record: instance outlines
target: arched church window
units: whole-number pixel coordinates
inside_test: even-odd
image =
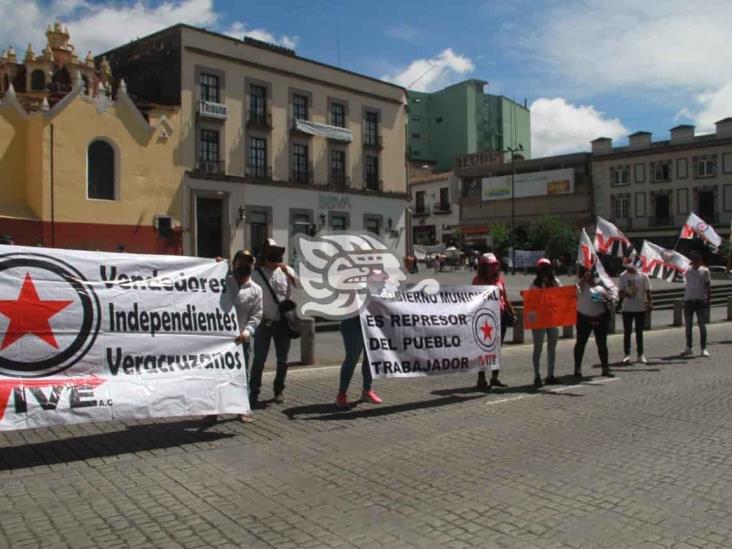
[[[113,200],[117,197],[115,195],[116,169],[116,157],[114,148],[109,142],[99,139],[92,141],[88,147],[87,164],[87,196],[91,199]]]

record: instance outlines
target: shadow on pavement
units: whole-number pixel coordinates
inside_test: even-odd
[[[109,457],[174,447],[229,438],[235,435],[223,433],[200,431],[201,421],[185,421],[148,425],[132,426],[120,431],[42,442],[0,448],[0,471],[22,469],[45,465],[68,463],[90,459]]]
[[[282,411],[291,420],[300,415],[312,414],[314,417],[306,417],[302,419],[323,421],[334,420],[351,420],[361,418],[375,417],[411,411],[438,407],[465,402],[483,397],[485,395],[481,394],[473,397],[461,397],[454,395],[442,398],[407,403],[388,406],[378,406],[359,410],[355,409],[358,404],[342,411],[333,404],[315,404],[290,408]]]

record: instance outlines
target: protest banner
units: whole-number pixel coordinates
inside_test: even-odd
[[[243,353],[233,341],[238,329],[234,306],[237,285],[226,279],[227,263],[187,257],[122,254],[7,246],[0,247],[0,429],[17,429],[94,421],[245,412],[249,410]]]
[[[497,286],[442,286],[435,294],[407,290],[377,297],[372,296],[360,313],[366,350],[374,377],[414,377],[500,368],[500,294]]]
[[[571,326],[576,323],[577,290],[574,286],[541,289],[537,288],[527,290],[522,292],[524,308],[524,327],[528,329],[540,329],[556,327]]]
[[[508,263],[510,268],[534,268],[537,261],[545,256],[545,250],[514,250],[508,253]],[[515,256],[515,266],[514,263],[514,254]]]

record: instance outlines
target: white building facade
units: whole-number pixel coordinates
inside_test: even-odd
[[[732,117],[716,122],[716,133],[696,136],[693,126],[683,125],[672,128],[670,140],[653,142],[649,132],[638,132],[629,136],[629,145],[621,147],[613,147],[610,138],[600,138],[592,141],[592,174],[595,212],[612,221],[632,239],[646,238],[666,247],[672,247],[689,213],[693,211],[724,236],[728,236],[732,214]]]
[[[460,179],[451,172],[445,172],[411,180],[409,184],[411,201],[410,201],[412,233],[412,242],[417,245],[454,244],[458,236],[456,232],[460,223]]]

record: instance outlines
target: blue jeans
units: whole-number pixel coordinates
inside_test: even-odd
[[[251,369],[250,392],[251,397],[256,400],[260,392],[262,375],[271,343],[274,339],[276,355],[276,373],[274,383],[274,393],[278,394],[284,390],[288,364],[288,358],[291,340],[286,330],[280,322],[270,323],[263,321],[257,329],[254,338],[254,356]]]
[[[347,392],[351,380],[357,363],[363,354],[362,366],[363,388],[364,392],[370,390],[372,385],[372,375],[369,361],[364,346],[364,342],[360,322],[360,318],[357,316],[340,321],[340,329],[345,349],[345,357],[341,367],[340,378],[339,392],[343,393]]]

